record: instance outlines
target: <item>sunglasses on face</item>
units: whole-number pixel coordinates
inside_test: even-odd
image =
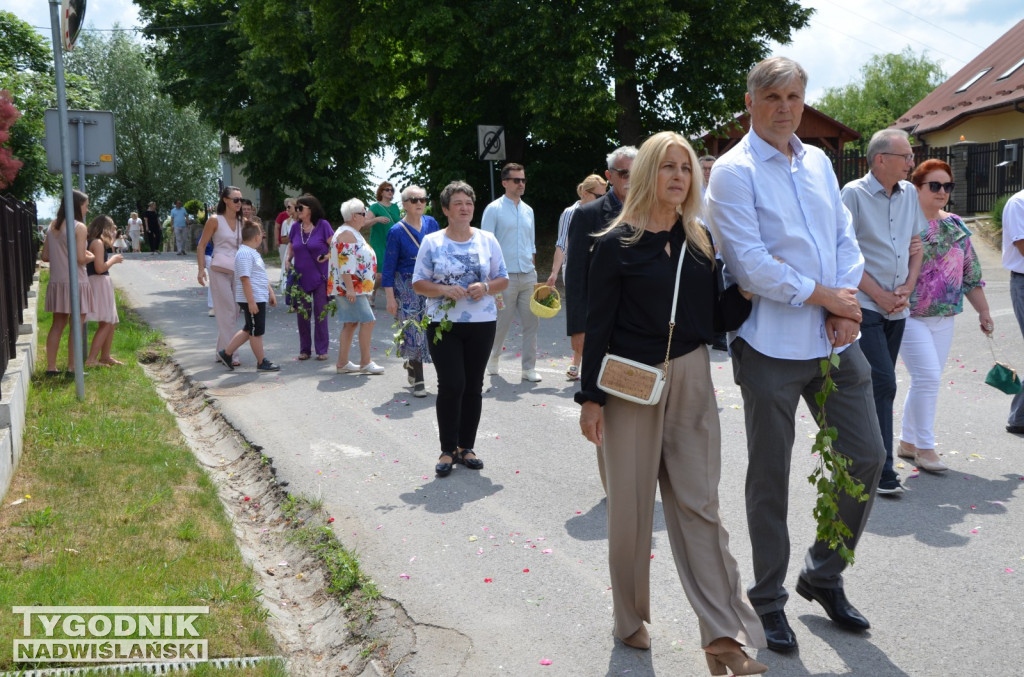
[[[955,182],[948,182],[944,183],[936,181],[931,181],[926,184],[932,193],[939,193],[941,189],[946,193],[952,193],[955,186]]]
[[[392,188],[384,188],[382,192],[394,192],[394,189]]]
[[[415,204],[417,203],[426,204],[428,200],[426,197],[409,197],[403,201]]]
[[[527,180],[525,179],[527,178],[519,177],[510,177],[504,180],[511,181],[516,184],[525,184]]]
[[[628,179],[630,175],[630,169],[622,169],[612,168],[608,170],[612,172],[618,173],[621,179]]]
[[[295,211],[302,211],[306,209],[306,206],[304,205],[297,205],[294,207]]]
[[[354,212],[353,215],[355,215],[364,216],[365,218],[366,213],[367,212],[364,211],[360,212]]]
[[[235,197],[233,198],[229,198],[231,202],[237,204],[241,202],[242,200],[243,199],[239,197]]]

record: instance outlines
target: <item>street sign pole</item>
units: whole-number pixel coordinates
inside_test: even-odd
[[[59,13],[60,0],[49,0],[53,48],[54,52],[60,140],[61,145],[63,186],[65,211],[64,218],[64,227],[67,239],[68,261],[71,312],[70,314],[71,338],[68,345],[78,347],[74,352],[74,366],[77,398],[80,402],[85,398],[83,365],[84,357],[82,349],[83,341],[77,271],[78,269],[75,230],[75,214],[72,181],[70,142],[68,138],[68,119]]]

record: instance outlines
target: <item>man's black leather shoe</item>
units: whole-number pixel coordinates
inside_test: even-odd
[[[1005,430],[1009,433],[1014,434],[1024,434],[1024,426],[1020,425],[1007,425]]]
[[[786,618],[784,611],[779,610],[761,614],[760,619],[765,632],[768,648],[777,652],[788,652],[797,648],[797,641],[795,635]]]
[[[848,601],[842,588],[825,588],[812,585],[806,579],[801,576],[798,580],[796,588],[797,593],[808,601],[817,601],[823,608],[832,621],[848,629],[860,631],[870,628],[869,622]]]

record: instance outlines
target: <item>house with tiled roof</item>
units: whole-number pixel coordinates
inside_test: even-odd
[[[906,130],[927,147],[950,146],[962,140],[983,143],[1024,137],[1024,20],[1022,20],[982,52],[963,68],[905,113],[893,126]]]

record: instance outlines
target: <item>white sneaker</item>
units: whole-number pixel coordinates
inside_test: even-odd
[[[211,307],[208,311],[208,316],[212,317],[215,316],[215,310]]]
[[[342,367],[337,367],[336,369],[337,373],[358,373],[362,372],[362,368],[358,365],[350,361]]]
[[[542,379],[536,370],[530,369],[532,370],[524,370],[522,373],[522,380],[532,382],[540,382]]]
[[[385,373],[385,369],[376,364],[372,361],[359,369],[361,372],[372,375],[379,375]]]
[[[498,375],[499,372],[498,357],[492,357],[488,359],[487,368],[487,375]]]

